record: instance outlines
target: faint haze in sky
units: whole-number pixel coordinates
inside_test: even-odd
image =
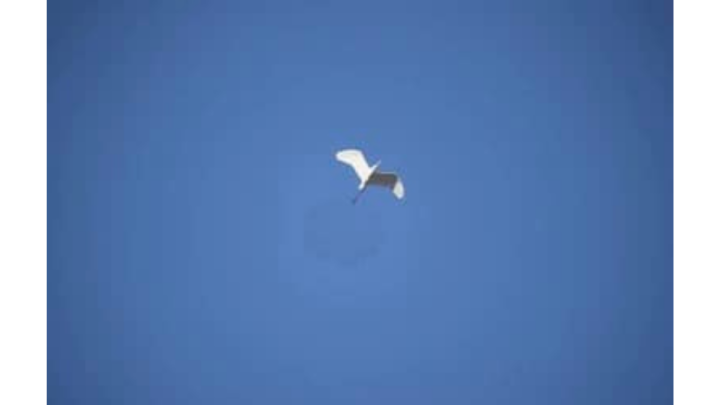
[[[386,242],[384,233],[385,219],[380,211],[368,209],[351,204],[349,199],[337,199],[315,205],[305,214],[304,244],[308,253],[320,259],[325,260],[345,266],[353,266],[358,264],[369,257],[377,254]],[[387,248],[392,249],[392,241],[387,241]]]

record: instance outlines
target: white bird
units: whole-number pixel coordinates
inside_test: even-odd
[[[357,195],[353,200],[354,204],[368,185],[373,185],[387,187],[391,189],[396,198],[403,199],[405,194],[403,183],[396,173],[391,173],[381,172],[377,170],[381,162],[379,161],[371,167],[368,164],[362,151],[354,149],[348,149],[337,152],[336,156],[337,160],[352,167],[359,178],[360,178],[359,191]]]

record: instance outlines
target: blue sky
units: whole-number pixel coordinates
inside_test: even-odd
[[[48,400],[54,404],[296,404],[437,403],[672,404],[672,231],[673,58],[672,1],[340,2],[92,2],[78,1],[48,3]],[[334,160],[335,151],[354,146],[403,176],[408,198],[398,203],[387,190],[369,190],[356,206],[350,203],[358,185],[351,170]]]

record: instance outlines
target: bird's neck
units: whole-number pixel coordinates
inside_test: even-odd
[[[358,187],[360,190],[364,189],[367,185],[368,182],[373,174],[379,166],[380,165],[380,161],[378,161],[375,165],[371,166],[370,169],[369,173],[367,176],[367,178],[363,179]]]

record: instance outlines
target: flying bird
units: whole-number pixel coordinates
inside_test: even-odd
[[[374,166],[369,166],[362,151],[354,149],[348,149],[337,152],[336,156],[337,160],[352,167],[360,180],[359,191],[353,201],[355,203],[368,186],[372,185],[390,188],[397,199],[403,199],[405,193],[403,183],[396,173],[381,172],[377,170],[380,164],[380,160]]]

